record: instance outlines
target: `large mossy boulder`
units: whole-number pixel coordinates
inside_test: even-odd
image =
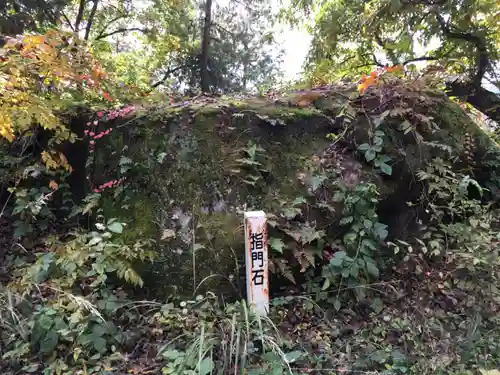
[[[296,281],[303,270],[321,260],[323,247],[341,238],[342,203],[333,199],[337,188],[353,189],[361,183],[373,183],[380,195],[376,207],[380,221],[388,225],[389,237],[404,239],[417,231],[418,212],[422,207],[409,207],[407,203],[422,193],[423,185],[415,177],[415,173],[437,157],[449,161],[458,169],[469,168],[485,182],[492,169],[487,160],[495,160],[498,148],[495,142],[456,104],[440,93],[399,82],[379,87],[363,97],[352,95],[352,88],[339,87],[326,90],[307,108],[295,108],[293,95],[282,100],[268,97],[215,98],[202,97],[177,105],[159,103],[142,111],[126,121],[112,120],[112,126],[120,130],[109,143],[96,147],[95,157],[102,159],[109,167],[94,172],[94,179],[114,178],[117,170],[128,178],[123,192],[117,191],[115,196],[105,196],[105,214],[110,217],[119,217],[129,224],[125,235],[128,242],[144,237],[154,238],[159,259],[151,266],[144,266],[143,273],[148,287],[158,293],[191,293],[208,289],[237,296],[244,250],[242,218],[244,210],[263,210],[270,215],[274,270]]]

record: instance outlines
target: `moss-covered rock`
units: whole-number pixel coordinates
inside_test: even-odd
[[[345,89],[330,92],[315,102],[316,107],[296,108],[269,98],[199,98],[181,107],[164,107],[138,116],[127,124],[109,146],[101,148],[96,154],[109,162],[108,172],[120,167],[129,179],[124,191],[106,210],[106,215],[118,216],[129,222],[127,241],[134,241],[134,237],[152,236],[157,242],[158,260],[144,274],[148,286],[165,293],[189,293],[207,288],[234,293],[238,286],[244,247],[242,217],[243,210],[263,210],[273,215],[279,230],[271,229],[271,235],[279,238],[277,250],[284,251],[275,265],[276,270],[292,265],[298,250],[311,264],[315,255],[321,257],[323,241],[331,242],[343,233],[338,224],[342,211],[342,203],[334,202],[335,186],[340,184],[351,189],[360,183],[375,182],[381,194],[379,216],[389,224],[389,234],[400,237],[415,221],[406,203],[421,194],[422,187],[415,179],[415,173],[436,156],[454,161],[457,169],[468,163],[463,157],[465,135],[470,134],[475,144],[473,169],[480,171],[486,154],[498,146],[458,106],[443,95],[399,83],[379,88],[368,96],[349,99]],[[311,228],[310,241],[305,241],[304,228]],[[382,165],[373,162],[383,156],[389,157]],[[374,156],[365,147],[379,146]],[[313,251],[305,249],[312,244]]]

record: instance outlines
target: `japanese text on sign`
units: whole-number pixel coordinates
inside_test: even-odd
[[[252,283],[259,286],[264,284],[264,270],[262,269],[264,265],[263,251],[264,245],[264,235],[261,231],[261,233],[251,233],[251,240],[252,262]]]
[[[245,212],[246,259],[247,279],[247,298],[249,306],[255,311],[262,314],[267,314],[269,301],[268,284],[268,265],[267,242],[267,222],[265,213],[261,210],[256,212]]]

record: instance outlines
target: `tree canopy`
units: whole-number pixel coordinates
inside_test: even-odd
[[[441,74],[441,84],[446,84],[448,93],[463,98],[496,121],[500,120],[498,93],[500,89],[499,67],[500,34],[498,1],[492,0],[391,0],[357,1],[327,0],[315,2],[295,2],[293,8],[301,12],[315,10],[316,16],[312,27],[313,41],[306,65],[307,76],[313,81],[330,81],[344,78],[353,79],[372,68],[387,65],[403,65],[411,74],[426,61],[427,73]]]

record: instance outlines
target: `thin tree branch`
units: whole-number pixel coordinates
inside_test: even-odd
[[[71,22],[67,16],[64,12],[65,11],[61,11],[61,13],[64,19],[68,25],[71,29],[72,31],[76,31],[75,30]]]
[[[84,39],[86,41],[88,40],[95,15],[98,6],[99,0],[93,0],[94,3],[90,14],[89,17],[86,27]]]
[[[184,68],[191,67],[191,64],[186,64],[167,70],[164,74],[163,78],[157,82],[151,85],[152,88],[155,88],[162,84],[165,80],[167,80],[170,75]]]
[[[401,65],[405,66],[406,65],[413,62],[422,61],[434,61],[439,59],[442,57],[434,56],[421,56],[423,57],[419,57],[411,59],[404,61]]]
[[[220,24],[216,23],[212,23],[212,26],[216,26],[215,27],[220,29],[222,31],[234,37],[235,34],[232,32],[221,26]]]
[[[78,33],[79,29],[81,23],[83,19],[84,9],[85,11],[86,0],[80,0],[79,7],[75,23],[74,31]]]
[[[128,16],[124,14],[117,17],[116,17],[108,22],[104,28],[99,32],[97,38],[101,37],[101,35],[105,35],[104,34],[109,27],[110,25],[119,20]]]
[[[380,47],[385,50],[390,59],[393,64],[395,64],[397,63],[397,59],[393,51],[392,51],[386,47],[386,44],[378,34],[377,31],[374,36],[375,40]]]
[[[111,32],[99,35],[95,40],[98,40],[103,39],[116,34],[125,33],[133,31],[139,31],[145,33],[149,32],[149,29],[141,28],[121,28]]]
[[[380,67],[382,67],[385,65],[381,63],[377,60],[377,59],[375,55],[376,54],[372,54],[372,59],[375,64],[376,65]]]
[[[438,23],[444,36],[448,37],[452,39],[464,40],[474,44],[477,50],[476,61],[476,73],[472,80],[476,87],[480,87],[482,79],[485,74],[490,62],[486,45],[484,38],[478,36],[471,33],[460,32],[452,31],[450,27],[439,13],[436,11],[435,15]]]

